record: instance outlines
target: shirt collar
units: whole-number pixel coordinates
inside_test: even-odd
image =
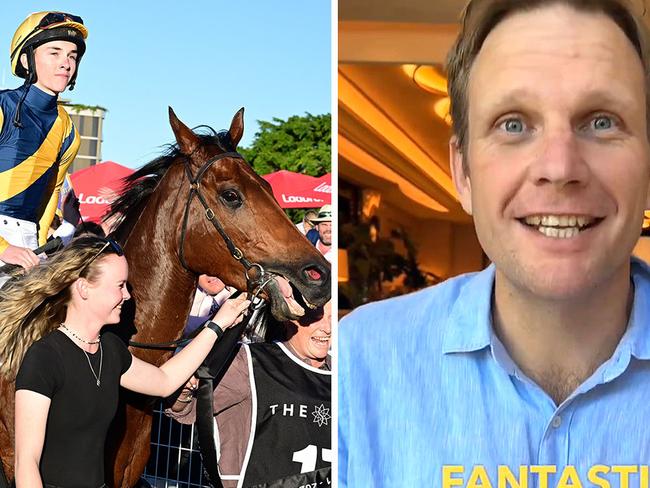
[[[471,352],[480,350],[496,343],[497,356],[506,351],[493,333],[491,306],[495,272],[495,268],[493,264],[483,271],[472,276],[462,287],[452,307],[445,330],[443,342],[443,353]],[[631,266],[631,276],[635,286],[633,304],[627,329],[618,346],[617,350],[628,349],[632,355],[639,359],[650,359],[650,266],[633,256]]]
[[[461,288],[449,314],[443,340],[443,353],[468,352],[480,350],[490,345],[491,333],[491,301],[494,282],[495,268],[493,264],[484,270],[471,276]]]
[[[51,111],[57,107],[57,101],[58,97],[55,95],[51,95],[41,90],[35,85],[30,85],[24,102],[32,109],[35,109],[41,111]]]
[[[632,257],[631,270],[632,280],[634,284],[634,298],[627,329],[619,345],[619,349],[623,347],[629,348],[631,354],[637,358],[646,360],[650,359],[650,266],[637,258]]]

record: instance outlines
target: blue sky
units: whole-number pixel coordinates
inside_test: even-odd
[[[204,0],[181,2],[177,0],[141,1],[96,1],[66,0],[52,1],[23,0],[4,3],[0,20],[0,51],[5,53],[0,64],[0,86],[13,89],[23,81],[11,75],[8,51],[11,38],[18,25],[29,13],[45,10],[58,10],[80,15],[89,29],[88,48],[81,64],[76,89],[61,95],[75,103],[104,106],[108,109],[104,124],[103,158],[136,168],[159,155],[163,144],[174,141],[168,121],[167,108],[170,104],[181,120],[191,127],[201,124],[212,125],[216,130],[227,128],[235,112],[245,106],[245,131],[241,145],[248,146],[257,130],[257,120],[270,120],[274,117],[286,118],[292,115],[329,113],[331,109],[330,67],[331,7],[328,0],[262,0],[236,1]]]

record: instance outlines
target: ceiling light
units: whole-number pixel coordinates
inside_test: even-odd
[[[422,89],[437,95],[447,95],[447,79],[436,67],[428,65],[414,65],[410,64],[402,66],[403,71]]]
[[[444,97],[435,102],[434,106],[434,110],[436,114],[442,119],[443,119],[446,124],[450,126],[452,125],[452,120],[450,112],[450,97]]]

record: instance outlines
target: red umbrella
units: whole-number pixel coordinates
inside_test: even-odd
[[[271,185],[276,199],[282,208],[315,208],[331,202],[331,175],[326,175],[322,177],[318,178],[285,170],[280,170],[263,176]],[[330,179],[322,180],[327,177]]]
[[[74,190],[80,201],[80,211],[84,220],[99,222],[111,203],[122,188],[122,183],[121,179],[133,173],[134,170],[111,161],[107,161],[77,171],[70,176]]]
[[[331,204],[331,195],[332,191],[331,182],[331,172],[317,178],[309,184],[294,191],[299,194],[303,193],[307,194],[311,192],[319,198],[323,200],[323,204]]]

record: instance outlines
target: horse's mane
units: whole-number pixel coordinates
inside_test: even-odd
[[[168,171],[174,164],[185,160],[186,156],[181,153],[177,143],[164,145],[165,149],[163,154],[146,164],[122,180],[124,185],[117,199],[113,202],[103,218],[105,220],[117,215],[117,223],[113,225],[111,232],[115,239],[124,243],[145,207],[149,198],[155,191],[159,183]],[[216,146],[223,152],[236,151],[228,131],[217,132],[209,126],[201,125],[192,130],[199,138],[202,146]],[[206,133],[199,132],[199,129],[204,129]]]

